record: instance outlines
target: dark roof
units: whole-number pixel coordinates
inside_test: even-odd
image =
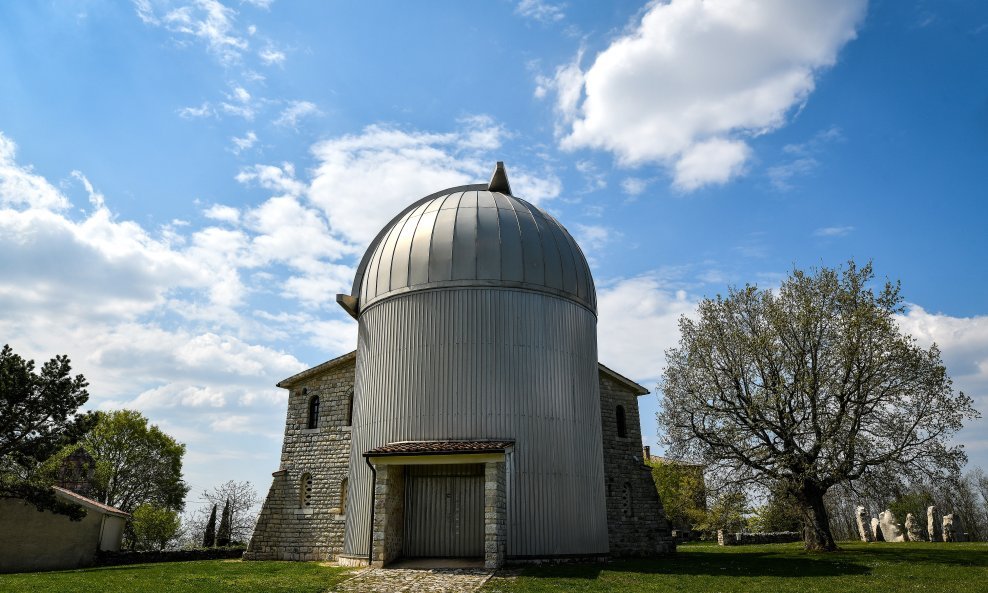
[[[536,206],[511,194],[504,167],[499,165],[490,183],[454,187],[436,192],[411,204],[383,228],[368,248],[359,265],[349,297],[339,300],[346,310],[355,316],[375,302],[412,291],[457,287],[504,287],[548,293],[580,304],[596,314],[596,294],[589,266],[576,241],[559,222]]]
[[[131,515],[119,509],[99,502],[72,491],[60,487],[54,486],[53,489],[59,497],[63,498],[87,508],[106,514],[118,516],[126,518]]]
[[[343,364],[354,360],[356,356],[356,350],[325,362],[278,382],[276,386],[288,389],[299,382]],[[613,379],[629,388],[634,393],[638,395],[645,395],[649,393],[648,389],[602,364],[598,363],[599,371],[604,373]]]
[[[607,367],[601,363],[598,363],[599,370],[630,389],[637,395],[645,395],[649,393],[648,389],[626,377]]]
[[[350,352],[320,364],[316,366],[302,371],[277,383],[276,386],[288,389],[299,382],[348,362],[355,360],[356,356],[356,350]]]
[[[477,453],[497,453],[502,452],[506,449],[513,446],[514,442],[507,440],[483,440],[457,441],[448,440],[444,441],[407,441],[391,443],[370,450],[364,453],[364,457],[377,456],[464,454]]]

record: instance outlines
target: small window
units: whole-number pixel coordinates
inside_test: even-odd
[[[350,388],[347,393],[347,402],[346,425],[352,425],[353,403],[354,395],[353,388]]]
[[[344,478],[341,483],[340,487],[339,502],[339,514],[343,515],[346,511],[347,498],[348,494],[348,479]]]
[[[616,408],[616,419],[617,433],[618,437],[625,438],[627,437],[627,432],[625,411],[623,406],[619,405]]]
[[[314,396],[309,400],[308,413],[308,420],[307,427],[310,429],[318,428],[319,422],[319,414],[320,402],[318,396]]]
[[[310,507],[311,503],[313,488],[313,480],[310,473],[304,473],[300,479],[299,498],[299,508],[306,508]]]
[[[633,490],[630,482],[625,482],[622,491],[622,499],[621,503],[622,511],[622,515],[626,518],[631,518],[634,516],[633,497]]]

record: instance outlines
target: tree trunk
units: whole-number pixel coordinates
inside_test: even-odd
[[[800,505],[803,522],[805,549],[811,551],[820,551],[827,552],[839,550],[832,535],[829,518],[824,502],[825,491],[813,482],[803,482],[795,494],[796,498]]]

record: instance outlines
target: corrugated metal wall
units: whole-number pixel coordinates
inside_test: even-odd
[[[536,292],[480,288],[417,292],[383,301],[360,315],[350,472],[351,504],[347,516],[345,551],[350,554],[367,554],[371,474],[361,455],[371,448],[401,440],[476,439],[515,439],[508,497],[508,556],[535,556],[604,553],[608,552],[596,350],[596,317],[585,308],[568,300]]]
[[[407,469],[404,541],[403,551],[405,557],[483,557],[484,550],[484,466],[480,464],[464,465],[410,466]]]

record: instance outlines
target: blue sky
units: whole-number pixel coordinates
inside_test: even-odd
[[[189,446],[185,473],[195,493],[229,479],[249,479],[264,493],[278,462],[286,405],[276,381],[355,347],[355,324],[335,305],[335,293],[348,291],[357,260],[374,232],[406,204],[439,188],[488,179],[495,160],[505,160],[514,191],[552,212],[576,236],[590,259],[599,293],[601,361],[652,388],[662,371],[663,350],[676,344],[676,318],[692,311],[697,300],[749,282],[772,287],[792,268],[872,259],[879,276],[900,280],[909,308],[900,323],[922,343],[938,342],[956,384],[988,412],[988,251],[985,176],[988,166],[988,5],[978,1],[804,0],[553,3],[545,0],[413,3],[174,0],[0,3],[0,335],[20,353],[42,360],[64,352],[91,381],[92,408],[136,407]],[[988,422],[975,421],[960,436],[975,463],[988,468]],[[655,444],[656,397],[641,399],[645,440]]]

